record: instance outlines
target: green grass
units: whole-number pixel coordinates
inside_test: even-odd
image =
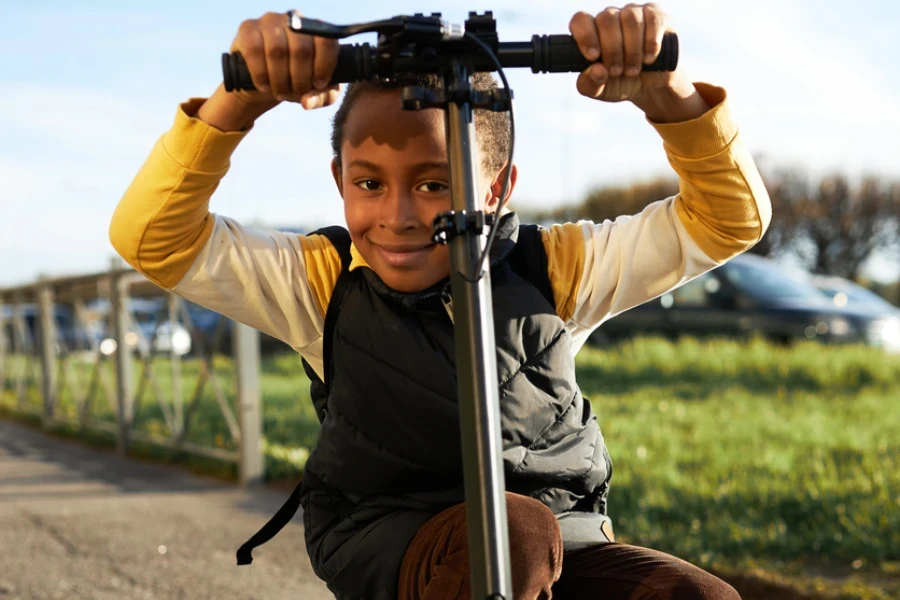
[[[727,342],[700,343],[688,340],[675,344],[658,340],[644,340],[604,352],[584,352],[579,361],[579,380],[598,414],[616,467],[609,508],[623,540],[672,552],[694,562],[728,572],[759,569],[796,575],[809,574],[811,564],[819,575],[839,577],[849,597],[880,597],[877,588],[857,593],[861,579],[894,573],[900,562],[900,361],[865,348],[837,349],[811,345],[790,349],[770,346],[760,342],[743,345]],[[900,597],[900,580],[893,576],[882,587],[892,587],[889,597]],[[806,588],[838,586],[821,581],[807,581]]]
[[[615,467],[609,506],[620,540],[664,550],[731,577],[753,577],[754,585],[768,582],[793,587],[813,597],[877,600],[900,597],[900,359],[863,347],[837,348],[810,344],[787,348],[762,343],[643,339],[605,350],[585,349],[578,357],[579,381],[600,420]],[[282,356],[263,360],[263,407],[268,476],[274,480],[296,479],[319,429],[308,397],[308,383],[296,356]],[[190,442],[233,449],[224,419],[208,387],[191,421]],[[166,431],[161,410],[147,395],[136,421],[138,429],[163,435]],[[216,371],[226,396],[232,398],[231,362],[222,357],[216,361]],[[167,363],[160,361],[156,369],[164,390],[172,384]],[[101,398],[93,410],[98,419],[113,420],[107,402]],[[198,363],[184,363],[187,380],[197,379]],[[63,395],[59,412],[74,417],[71,401]],[[8,392],[0,403],[10,408],[13,401]],[[185,384],[185,399],[189,399],[194,388]],[[39,406],[36,393],[29,402]]]

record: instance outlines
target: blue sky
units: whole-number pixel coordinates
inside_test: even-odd
[[[178,102],[211,93],[221,78],[219,59],[243,19],[290,8],[252,0],[127,2],[100,1],[6,0],[0,3],[0,43],[0,169],[0,287],[37,277],[104,270],[114,254],[106,234],[113,209],[159,135],[171,125]],[[692,78],[725,86],[748,147],[774,165],[798,165],[815,174],[838,170],[854,178],[870,172],[900,179],[900,66],[900,3],[868,0],[853,3],[812,1],[661,0],[681,38],[683,67]],[[517,99],[519,184],[514,202],[521,206],[550,206],[578,198],[593,185],[623,182],[670,171],[658,137],[633,106],[600,104],[576,95],[573,75],[536,76],[527,71],[508,72]],[[263,117],[234,155],[232,168],[213,200],[213,210],[250,223],[315,226],[343,221],[341,205],[328,170],[328,135],[334,108],[308,113],[296,106],[284,106]],[[364,2],[352,0],[299,6],[308,15],[336,22],[352,22],[415,12],[440,11],[454,21],[463,21],[468,10],[495,10],[502,40],[528,40],[533,33],[566,33],[570,16],[578,10],[598,11],[605,6],[569,0],[497,0],[480,4],[471,0]],[[878,279],[896,279],[900,266],[880,259],[870,269]]]

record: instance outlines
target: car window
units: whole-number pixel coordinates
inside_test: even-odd
[[[758,298],[815,298],[821,301],[822,293],[813,285],[793,278],[783,272],[776,267],[738,262],[732,262],[725,265],[722,270],[731,284],[751,296]]]
[[[157,319],[157,314],[150,312],[145,312],[141,311],[139,312],[133,312],[132,314],[135,321],[141,324],[150,324],[154,323]]]

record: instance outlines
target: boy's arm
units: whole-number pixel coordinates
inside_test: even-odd
[[[244,227],[232,220],[209,212],[209,200],[229,167],[231,154],[249,130],[224,133],[194,116],[204,99],[193,99],[179,107],[173,127],[161,137],[119,203],[110,226],[110,239],[117,252],[134,268],[156,284],[188,299],[282,340],[309,359],[313,367],[320,371],[322,334],[325,310],[341,266],[337,252],[323,235],[299,236]]]
[[[678,123],[652,124],[661,135],[670,163],[680,178],[680,193],[673,197],[653,203],[638,214],[596,224],[590,221],[556,225],[542,232],[558,314],[565,320],[578,348],[586,340],[590,332],[606,320],[628,309],[657,297],[708,271],[749,248],[761,238],[771,220],[771,205],[761,177],[732,120],[723,88],[697,83],[696,88],[712,108],[698,118]]]

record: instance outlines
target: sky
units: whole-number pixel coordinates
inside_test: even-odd
[[[0,175],[0,287],[32,281],[38,277],[100,272],[116,254],[108,241],[108,224],[116,205],[160,135],[171,126],[180,101],[209,95],[221,80],[220,55],[228,49],[241,21],[272,11],[283,12],[293,7],[254,0],[157,0],[153,3],[112,1],[2,0],[0,4]],[[839,171],[854,179],[869,174],[900,180],[900,2],[867,0],[849,3],[832,0],[660,0],[682,45],[680,66],[691,79],[723,86],[749,151],[774,166],[796,166],[816,175]],[[671,172],[658,135],[633,105],[595,102],[577,94],[571,74],[537,75],[518,69],[506,71],[516,99],[518,183],[512,206],[545,207],[576,201],[594,186],[622,183]],[[251,224],[309,228],[343,222],[342,204],[329,171],[329,132],[335,108],[307,112],[295,105],[283,105],[261,118],[233,156],[232,166],[213,198],[211,210]],[[494,10],[501,41],[526,41],[534,34],[568,33],[568,21],[577,10],[597,12],[607,6],[569,0],[423,0],[312,2],[300,7],[307,15],[338,23],[360,22],[402,14],[439,11],[460,24],[470,10]],[[869,275],[884,282],[898,279],[900,264],[878,257],[868,268]],[[372,33],[347,42],[375,42]]]

